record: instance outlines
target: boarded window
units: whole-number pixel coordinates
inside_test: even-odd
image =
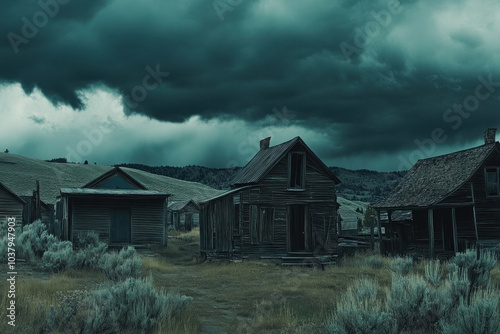
[[[486,189],[487,195],[488,196],[499,196],[500,185],[499,184],[499,173],[498,168],[489,168],[485,170]]]
[[[261,208],[260,213],[259,239],[260,242],[272,242],[274,233],[274,208]]]
[[[258,207],[255,205],[251,205],[249,206],[250,216],[250,238],[251,244],[258,244],[258,230],[259,218]]]
[[[259,208],[255,205],[250,205],[250,234],[251,244],[258,244],[264,242],[272,242],[274,237],[274,208]]]
[[[291,189],[305,189],[305,154],[302,152],[291,152],[289,155],[289,174],[288,187]]]

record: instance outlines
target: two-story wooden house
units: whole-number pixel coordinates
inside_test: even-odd
[[[200,223],[201,253],[208,258],[280,258],[291,254],[314,255],[336,252],[337,197],[335,186],[341,182],[307,145],[299,136],[277,146],[269,147],[270,137],[260,141],[260,150],[253,158],[233,179],[231,183],[232,190],[200,204]]]

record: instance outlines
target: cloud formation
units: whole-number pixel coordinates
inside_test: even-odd
[[[111,91],[121,97],[121,105],[127,115],[141,115],[158,121],[188,124],[194,119],[202,123],[233,124],[249,132],[274,126],[273,109],[287,107],[296,115],[288,125],[279,125],[287,134],[309,136],[311,141],[321,140],[316,147],[328,161],[352,159],[365,162],[368,157],[393,156],[419,148],[414,142],[432,138],[432,130],[442,128],[448,137],[447,145],[466,145],[480,138],[485,127],[498,124],[498,108],[500,85],[500,19],[500,3],[492,0],[397,1],[249,0],[226,2],[232,9],[224,12],[222,21],[210,0],[188,0],[179,2],[115,0],[78,1],[62,0],[21,1],[0,3],[1,25],[5,35],[0,41],[0,81],[11,84],[20,83],[27,95],[37,89],[58,108],[66,105],[87,115],[93,113],[83,92]],[[475,94],[482,78],[490,83],[489,95],[466,117],[454,110],[453,105],[468,103],[467,97]],[[169,143],[148,141],[150,151],[167,149],[176,142],[172,139]],[[29,121],[50,127],[50,119],[43,119],[34,110]],[[137,159],[143,159],[147,149],[137,147]],[[461,125],[455,129],[457,116],[461,118]],[[201,140],[189,142],[196,148]]]

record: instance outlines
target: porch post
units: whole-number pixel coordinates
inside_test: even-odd
[[[391,248],[391,252],[394,253],[394,235],[392,219],[391,214],[392,216],[392,211],[387,210],[388,220],[389,233]]]
[[[452,219],[453,233],[454,249],[455,255],[458,251],[458,247],[457,232],[456,215],[456,211],[454,206],[452,209]]]
[[[433,209],[428,209],[428,222],[429,236],[430,258],[434,258],[434,233],[433,214]]]

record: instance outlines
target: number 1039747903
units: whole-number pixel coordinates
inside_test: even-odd
[[[8,265],[10,270],[14,270],[15,268],[16,257],[15,254],[15,224],[16,226],[15,218],[8,218],[8,233],[7,237],[8,247],[7,252],[8,250],[7,258],[8,256]]]

